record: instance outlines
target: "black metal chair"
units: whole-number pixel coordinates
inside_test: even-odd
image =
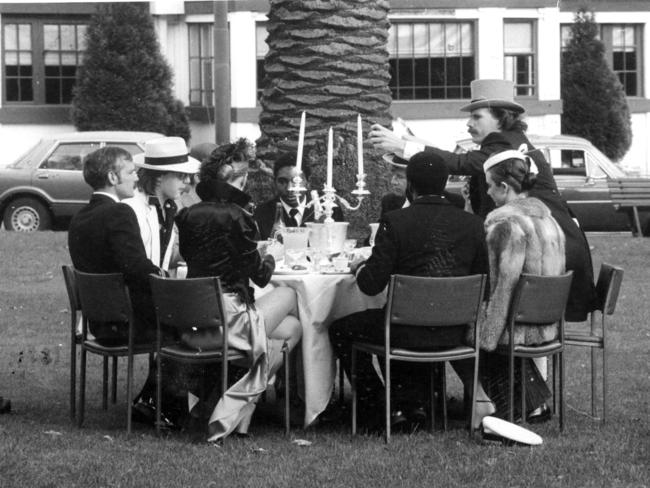
[[[354,342],[352,346],[351,369],[352,404],[352,435],[356,434],[357,427],[356,362],[357,351],[374,354],[385,359],[385,439],[388,444],[390,437],[390,402],[391,380],[390,363],[394,360],[432,364],[429,373],[430,424],[431,432],[434,427],[434,364],[463,359],[474,359],[473,386],[471,404],[470,436],[473,435],[476,395],[478,383],[479,340],[479,328],[478,319],[485,288],[486,275],[475,275],[463,277],[418,277],[402,275],[393,275],[390,280],[384,318],[385,336],[384,345],[364,342]],[[391,331],[403,325],[429,327],[459,327],[464,329],[469,325],[474,325],[474,346],[461,345],[429,351],[414,350],[391,346]],[[442,396],[446,395],[443,382]]]
[[[220,281],[218,277],[183,279],[162,278],[154,275],[150,275],[151,286],[157,321],[157,406],[157,429],[160,429],[160,416],[162,397],[161,391],[162,377],[161,358],[168,358],[182,363],[202,365],[213,363],[221,363],[221,396],[227,391],[228,367],[229,362],[246,360],[246,356],[242,352],[228,347],[228,328],[224,312],[223,295]],[[208,330],[212,329],[222,337],[220,350],[199,350],[191,348],[179,341],[163,344],[162,339],[163,326],[175,332],[174,336],[179,337],[185,332],[199,329]],[[285,433],[289,434],[290,425],[289,396],[289,372],[288,349],[285,344],[283,348],[285,396],[284,401],[284,411]],[[206,389],[204,384],[202,389],[205,394]]]
[[[514,422],[514,382],[515,358],[519,358],[521,362],[521,392],[522,420],[526,421],[525,390],[526,364],[525,359],[553,356],[553,410],[556,411],[556,378],[559,372],[559,427],[563,431],[564,416],[564,315],[572,278],[572,271],[558,276],[545,276],[526,274],[522,274],[513,292],[508,316],[507,327],[509,334],[509,342],[507,346],[498,348],[496,351],[509,356],[509,422]],[[516,345],[513,341],[514,326],[535,327],[558,323],[558,336],[556,340],[536,346]]]
[[[596,363],[596,349],[602,349],[602,421],[605,422],[607,411],[607,331],[606,320],[608,315],[613,315],[616,307],[624,272],[622,268],[603,263],[600,269],[596,287],[598,300],[597,307],[590,315],[589,319],[590,325],[590,330],[581,330],[576,328],[568,329],[565,333],[565,345],[588,347],[591,351],[591,400],[592,416],[596,417],[596,396],[597,384]],[[599,322],[597,318],[597,312],[601,313]]]
[[[81,427],[83,423],[85,410],[86,358],[88,352],[102,356],[104,360],[103,367],[103,408],[107,409],[107,389],[108,357],[114,358],[113,369],[113,381],[116,382],[117,370],[117,357],[127,356],[127,433],[131,434],[132,426],[131,414],[133,395],[133,382],[134,356],[138,354],[152,354],[154,350],[154,344],[134,344],[133,315],[131,301],[122,273],[99,274],[85,273],[74,269],[74,279],[82,314],[82,335],[80,343],[81,355],[79,405],[77,424]],[[113,323],[128,328],[128,344],[111,346],[102,345],[93,339],[88,339],[88,322],[105,323]],[[150,355],[150,366],[152,360]]]

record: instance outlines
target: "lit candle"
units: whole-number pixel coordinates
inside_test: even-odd
[[[299,132],[299,137],[297,153],[296,162],[296,167],[299,174],[301,171],[301,165],[303,154],[305,127],[306,115],[303,110],[301,117],[300,127]]]
[[[358,174],[363,174],[363,132],[361,115],[358,113],[357,126],[357,147],[358,169]]]
[[[328,134],[327,159],[327,168],[326,186],[332,188],[333,159],[333,131],[330,126]]]

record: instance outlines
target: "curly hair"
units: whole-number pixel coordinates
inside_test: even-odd
[[[499,107],[490,107],[489,110],[495,119],[497,119],[500,130],[505,131],[513,131],[526,132],[528,125],[522,118],[522,114],[515,112],[515,111]]]
[[[245,138],[241,138],[234,142],[222,145],[215,148],[207,158],[202,163],[199,174],[199,180],[206,182],[217,180],[226,182],[237,174],[232,164],[237,163],[248,162],[255,158],[255,148],[252,142]]]

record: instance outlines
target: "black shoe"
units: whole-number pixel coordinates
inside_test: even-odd
[[[426,425],[427,419],[427,414],[423,406],[420,406],[413,408],[409,411],[408,416],[410,422],[413,428],[421,427]]]
[[[409,422],[407,417],[402,410],[396,410],[391,413],[390,418],[391,431],[402,432],[409,431],[410,427]]]
[[[133,422],[154,426],[155,425],[156,415],[155,408],[150,404],[140,400],[133,404],[131,412],[131,418]]]
[[[545,403],[541,408],[540,412],[533,415],[529,415],[527,418],[527,422],[531,424],[538,424],[546,422],[550,420],[552,416],[551,410]]]
[[[8,400],[6,400],[1,397],[0,398],[0,414],[6,414],[11,412],[11,401],[7,399]]]

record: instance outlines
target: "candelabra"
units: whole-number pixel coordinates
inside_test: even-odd
[[[314,208],[315,219],[319,219],[324,213],[325,217],[324,222],[326,223],[335,222],[332,217],[334,208],[338,206],[337,201],[347,210],[351,211],[355,211],[359,209],[365,197],[371,193],[365,189],[366,184],[365,182],[366,174],[357,174],[356,189],[351,192],[357,199],[357,205],[350,204],[347,200],[336,193],[336,189],[332,186],[326,184],[323,189],[323,195],[319,196],[316,190],[311,190],[311,201],[306,205]],[[302,184],[302,178],[299,176],[295,176],[290,187],[290,191],[295,192],[298,201],[306,190]]]

